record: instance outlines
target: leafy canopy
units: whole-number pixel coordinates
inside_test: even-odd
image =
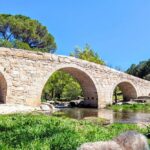
[[[126,71],[127,73],[135,76],[138,77],[145,79],[150,81],[150,58],[149,60],[140,62],[138,65],[132,64],[128,70]]]
[[[103,60],[99,57],[99,55],[95,52],[94,51],[87,43],[83,49],[79,47],[78,47],[73,51],[75,52],[73,52],[69,55],[80,59],[81,59],[85,60],[99,64],[105,65],[103,64],[105,64]]]
[[[47,28],[44,26],[38,21],[25,16],[19,15],[14,15],[0,14],[0,47],[20,48],[30,50],[37,50],[45,52],[54,52],[56,48],[56,44],[53,36],[49,33],[48,32]]]
[[[79,95],[80,97],[82,94],[82,90],[79,83],[69,74],[65,72],[61,71],[56,71],[49,79],[46,84],[43,90],[42,95],[42,100],[49,100],[53,99],[54,100],[59,99],[63,99],[68,100],[77,99]]]

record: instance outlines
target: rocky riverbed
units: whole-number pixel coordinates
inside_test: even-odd
[[[20,113],[24,113],[28,112],[39,111],[40,109],[40,107],[33,107],[25,105],[15,104],[0,104],[0,114],[5,114]]]
[[[6,114],[21,113],[27,113],[37,111],[37,112],[41,112],[45,113],[45,112],[50,114],[55,111],[56,111],[56,110],[53,105],[44,103],[43,103],[38,107],[34,107],[26,105],[16,104],[0,104],[0,114]]]

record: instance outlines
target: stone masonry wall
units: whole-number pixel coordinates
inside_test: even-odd
[[[85,99],[89,99],[93,105],[97,104],[98,100],[98,107],[101,108],[107,105],[112,103],[112,99],[113,91],[117,85],[124,82],[124,86],[128,86],[130,83],[131,90],[128,91],[128,94],[135,95],[132,93],[134,88],[137,96],[148,96],[150,93],[150,82],[145,80],[140,79],[124,73],[110,68],[105,66],[100,65],[71,57],[65,56],[59,56],[47,53],[33,52],[22,50],[13,49],[5,48],[0,48],[0,72],[4,77],[6,81],[7,85],[6,103],[21,103],[31,105],[39,105],[42,91],[46,82],[51,75],[56,71],[61,69],[72,74],[80,83],[84,90],[85,94]]]

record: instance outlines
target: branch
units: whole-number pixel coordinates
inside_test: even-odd
[[[12,33],[6,38],[8,41],[13,34]]]

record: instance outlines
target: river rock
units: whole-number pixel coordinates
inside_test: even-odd
[[[35,111],[39,111],[39,107],[33,107],[25,105],[19,104],[1,104],[0,107],[0,114],[7,114],[22,113],[27,113]]]
[[[73,107],[78,107],[79,105],[83,100],[71,100],[70,102],[70,106]]]
[[[51,112],[52,110],[53,109],[48,106],[50,105],[45,104],[41,104],[40,107],[42,111],[46,111]]]
[[[51,100],[52,101],[47,101],[47,103],[54,105],[55,103],[55,101]]]
[[[149,150],[149,147],[148,142],[145,136],[139,133],[133,131],[130,131],[123,133],[111,141],[104,141],[94,142],[90,142],[82,144],[79,148],[76,149],[79,150]]]

